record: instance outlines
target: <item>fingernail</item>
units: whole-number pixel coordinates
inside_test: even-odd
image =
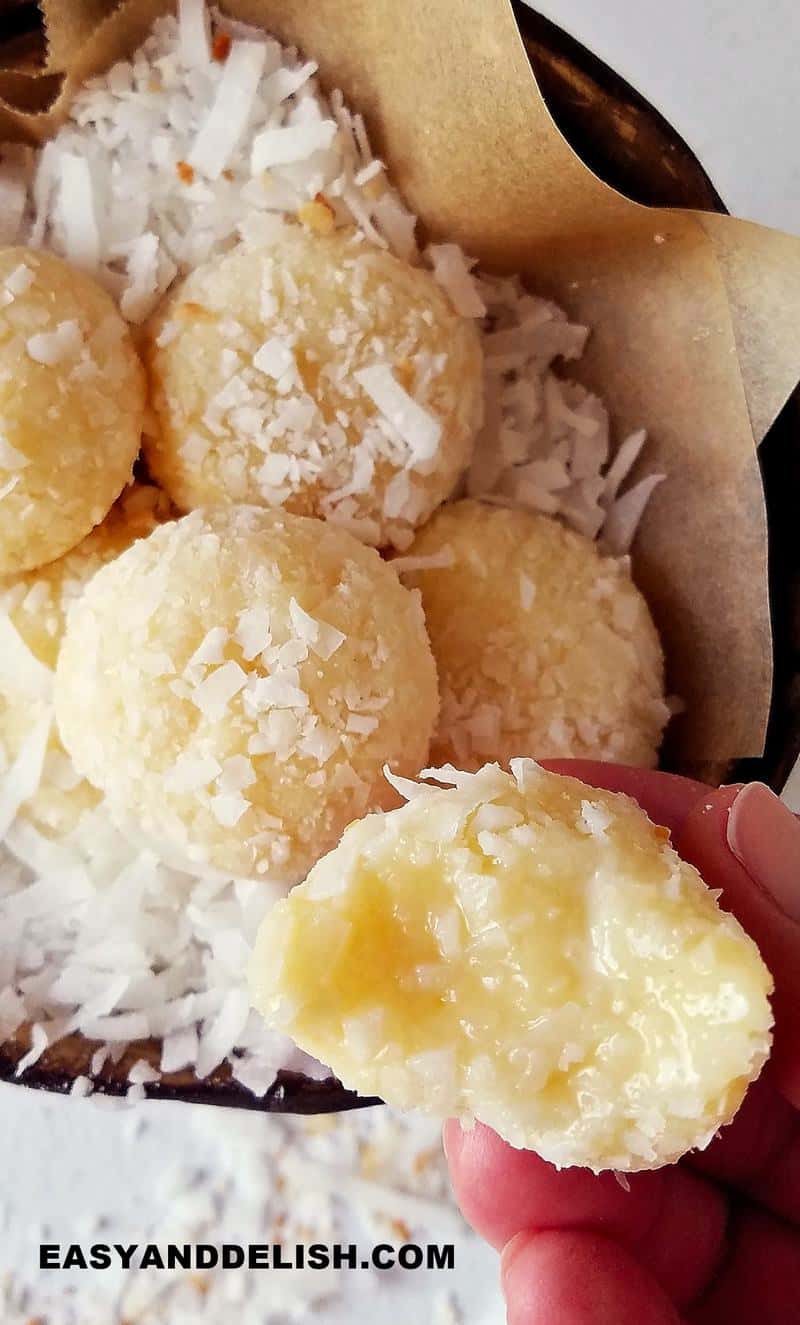
[[[460,1125],[457,1120],[451,1119],[445,1122],[442,1131],[442,1143],[444,1154],[448,1164],[452,1164],[453,1159],[458,1157],[459,1143],[463,1135]]]
[[[730,809],[727,826],[727,840],[729,848],[753,880],[787,916],[800,922],[800,822],[768,787],[760,783],[750,783],[740,791]]]
[[[523,1230],[512,1237],[502,1250],[500,1260],[500,1274],[501,1284],[505,1285],[519,1254],[526,1246],[530,1237],[530,1233]]]

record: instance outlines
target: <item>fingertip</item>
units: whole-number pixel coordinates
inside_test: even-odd
[[[501,1260],[501,1281],[506,1300],[508,1325],[623,1325],[680,1325],[677,1312],[661,1288],[630,1253],[613,1241],[598,1234],[574,1231],[545,1231],[518,1234],[504,1250]]]
[[[725,787],[710,792],[690,811],[676,839],[676,848],[684,858],[695,865],[709,887],[721,889],[720,905],[733,914],[757,945],[774,981],[773,1008],[776,1022],[774,1046],[768,1072],[777,1087],[796,1107],[800,1107],[800,925],[790,913],[800,891],[800,824],[772,792],[758,783],[740,787]]]
[[[455,1196],[462,1214],[473,1229],[499,1251],[515,1229],[509,1225],[510,1210],[508,1196],[506,1155],[516,1153],[489,1128],[479,1123],[466,1130],[456,1119],[445,1122],[443,1133],[443,1145]]]

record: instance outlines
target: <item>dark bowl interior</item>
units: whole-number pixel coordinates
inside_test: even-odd
[[[725,211],[724,204],[691,149],[652,106],[612,70],[554,24],[515,0],[514,10],[544,97],[559,127],[583,160],[604,180],[643,204]],[[770,522],[771,596],[775,637],[775,687],[766,752],[761,759],[744,761],[719,773],[738,780],[761,779],[780,790],[800,752],[800,640],[797,605],[800,600],[800,545],[794,534],[800,484],[798,397],[790,401],[763,444],[760,453]],[[380,1102],[361,1098],[335,1081],[319,1082],[282,1071],[266,1095],[259,1099],[232,1080],[227,1063],[200,1082],[189,1070],[168,1074],[144,1087],[148,1097],[279,1112],[304,1113],[333,1112]],[[157,1067],[161,1046],[152,1041],[132,1045],[117,1065],[107,1064],[97,1075],[90,1072],[90,1060],[97,1045],[75,1035],[59,1042],[17,1078],[16,1065],[30,1045],[25,1028],[0,1048],[0,1079],[65,1094],[78,1075],[90,1077],[97,1092],[121,1096],[127,1090],[127,1070],[141,1057]],[[0,62],[7,65],[23,60],[27,68],[35,68],[43,53],[37,6],[8,0],[0,6],[0,50]]]

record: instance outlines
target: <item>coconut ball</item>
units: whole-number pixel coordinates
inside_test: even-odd
[[[90,277],[49,253],[17,248],[0,249],[0,575],[33,569],[57,558],[75,546],[103,519],[130,478],[140,444],[145,398],[145,376],[127,329],[111,298]]]
[[[94,574],[169,515],[169,504],[164,494],[152,486],[135,484],[125,492],[104,521],[68,554],[41,568],[0,581],[0,764],[7,770],[20,755],[25,742],[34,739],[39,724],[50,722],[41,780],[36,790],[20,812],[47,836],[56,837],[70,833],[85,810],[92,809],[100,799],[97,791],[78,774],[64,750],[52,720],[52,682],[68,608]]]
[[[653,767],[669,712],[664,699],[664,668],[661,644],[645,600],[632,582],[627,561],[603,557],[591,541],[545,516],[463,500],[443,508],[416,537],[407,562],[397,560],[405,582],[421,589],[428,630],[440,677],[441,715],[431,758],[473,770],[489,759],[506,764],[514,756],[581,757]]]
[[[371,545],[407,545],[412,533],[450,493],[468,463],[482,414],[482,359],[478,334],[472,321],[458,316],[429,272],[409,266],[351,233],[324,237],[284,224],[269,247],[255,250],[242,247],[195,270],[175,288],[150,326],[146,351],[159,434],[145,443],[152,472],[184,511],[208,504],[245,502],[331,520]]]
[[[719,1127],[731,1119],[770,1051],[772,981],[755,945],[733,917],[721,911],[696,869],[678,858],[667,837],[631,799],[546,772],[530,760],[518,760],[509,775],[494,764],[475,774],[433,773],[451,789],[410,786],[408,806],[352,824],[337,847],[263,921],[249,971],[253,1002],[272,1023],[333,1068],[347,1086],[401,1107],[488,1124],[514,1146],[530,1148],[555,1165],[633,1171],[673,1163],[689,1149],[706,1146]]]
[[[391,566],[340,528],[292,515],[245,506],[199,511],[157,530],[95,576],[70,613],[56,675],[56,713],[63,742],[81,773],[106,793],[111,810],[123,821],[126,814],[148,841],[202,871],[206,867],[238,876],[298,877],[335,842],[348,822],[387,797],[382,765],[407,771],[418,770],[426,758],[438,708],[436,675],[418,596],[404,589]]]

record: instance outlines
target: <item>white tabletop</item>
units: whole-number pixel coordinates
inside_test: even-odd
[[[538,0],[533,7],[561,25],[625,77],[662,112],[693,148],[731,211],[740,216],[800,234],[800,149],[797,132],[800,97],[800,62],[796,57],[800,23],[796,0],[673,0],[667,5],[658,0]]]

